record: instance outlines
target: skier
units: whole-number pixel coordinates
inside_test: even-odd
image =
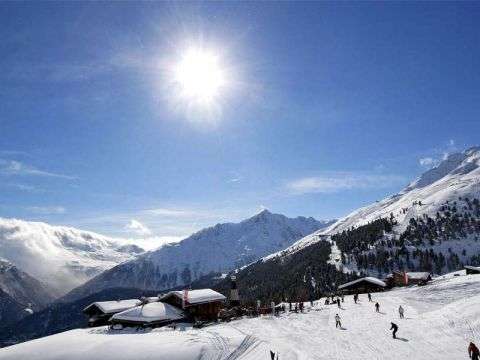
[[[402,306],[400,305],[398,310],[399,312],[400,319],[403,319],[404,317],[404,310]]]
[[[376,302],[375,306],[376,312],[379,312],[379,308],[380,306],[378,302]]]
[[[336,298],[338,299],[336,300],[338,308],[341,308],[341,305],[340,298]]]
[[[355,293],[353,297],[355,303],[357,303],[358,297],[357,293],[356,295]]]
[[[476,345],[472,342],[471,341],[468,348],[468,352],[470,359],[475,360],[479,360],[480,358],[480,351]]]
[[[369,302],[372,302],[372,297],[370,293],[368,293],[368,298]]]
[[[394,324],[396,323],[391,322],[391,326],[390,330],[393,330],[392,335],[395,340],[396,338],[396,334],[398,330],[398,325]]]
[[[336,328],[340,327],[340,328],[342,327],[341,322],[340,316],[337,313],[335,317],[336,324]]]
[[[289,312],[292,312],[292,303],[290,300],[289,305]]]

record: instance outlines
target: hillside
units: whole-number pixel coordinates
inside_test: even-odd
[[[166,245],[157,250],[143,254],[134,260],[117,266],[101,274],[74,290],[62,300],[71,301],[95,292],[111,287],[129,287],[143,289],[165,289],[188,284],[213,271],[220,272],[226,272],[252,262],[263,256],[287,247],[304,236],[328,225],[327,223],[304,217],[290,218],[264,210],[260,213],[239,223],[231,223],[219,224],[197,232],[179,243]]]
[[[480,147],[474,147],[460,153],[451,154],[438,165],[427,171],[400,192],[383,200],[357,210],[346,216],[324,230],[321,234],[332,234],[363,225],[379,218],[388,218],[392,213],[400,227],[399,230],[403,230],[408,224],[410,218],[420,217],[426,214],[433,218],[439,208],[449,201],[456,201],[459,197],[472,199],[480,197]]]
[[[18,320],[34,312],[41,310],[54,300],[53,291],[44,284],[39,281],[28,274],[22,271],[6,260],[0,259],[0,289],[2,293],[2,300],[3,306],[0,307],[0,318],[4,324],[7,318],[10,321]]]
[[[10,262],[23,271],[29,274],[33,274],[35,278],[44,283],[54,290],[55,295],[62,294],[81,284],[103,271],[125,261],[133,259],[137,254],[124,247],[125,244],[115,239],[110,238],[91,232],[84,231],[69,227],[55,226],[39,222],[29,222],[20,220],[0,218],[0,257]]]
[[[337,285],[354,279],[354,275],[338,271],[336,267],[328,262],[331,256],[331,246],[329,242],[318,241],[288,256],[273,257],[267,261],[260,260],[240,270],[235,272],[240,295],[243,301],[253,304],[259,299],[263,301],[273,300],[278,302],[287,299],[294,301],[306,301],[335,291]],[[215,289],[227,294],[230,287],[230,281],[228,277],[214,285]]]
[[[19,303],[8,294],[0,289],[0,320],[4,326],[8,326],[14,323],[24,317],[29,315],[24,305]],[[0,340],[0,347],[1,345],[1,338]]]
[[[480,148],[475,147],[461,153],[451,154],[437,166],[426,172],[399,193],[355,211],[326,228],[305,237],[283,251],[272,254],[263,260],[287,256],[321,240],[330,242],[332,246],[331,263],[337,264],[337,269],[344,271],[358,271],[370,273],[380,276],[387,272],[398,269],[423,270],[442,273],[461,268],[463,264],[480,264]]]
[[[404,288],[372,295],[380,305],[380,312],[375,314],[373,303],[368,302],[361,294],[359,304],[354,304],[351,296],[346,296],[341,309],[330,305],[323,305],[322,301],[315,303],[313,309],[308,303],[306,313],[288,313],[275,317],[267,316],[256,318],[247,318],[197,329],[179,327],[175,330],[167,328],[140,330],[135,329],[109,330],[105,327],[90,329],[78,329],[9,347],[0,350],[0,357],[5,360],[27,360],[35,353],[38,360],[82,359],[103,360],[135,359],[142,360],[160,359],[179,360],[204,359],[236,359],[249,360],[268,359],[270,350],[278,352],[281,360],[306,359],[394,359],[443,359],[447,360],[467,358],[467,346],[470,341],[480,343],[480,275],[456,276],[450,274],[436,279],[429,286]],[[398,338],[393,340],[389,330],[391,320],[399,325]],[[343,329],[336,329],[334,317],[337,312],[341,315]],[[399,320],[397,309],[400,304],[405,310],[406,319]]]

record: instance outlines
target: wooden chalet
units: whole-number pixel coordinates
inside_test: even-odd
[[[377,278],[371,277],[364,277],[338,286],[338,290],[346,294],[363,293],[376,292],[383,291],[387,286],[383,281]]]
[[[88,316],[88,326],[100,326],[108,324],[109,319],[115,314],[126,310],[134,307],[141,304],[141,300],[137,299],[126,299],[128,300],[105,301],[99,302],[95,302],[89,305],[83,309],[83,313]]]
[[[432,280],[431,273],[427,272],[412,272],[394,271],[393,273],[388,275],[385,281],[389,287],[399,286],[418,285],[423,285],[427,283]]]
[[[432,279],[431,273],[427,272],[407,272],[408,284],[406,285],[424,285],[431,281]]]
[[[218,314],[226,299],[225,296],[211,289],[201,289],[197,290],[171,291],[160,298],[160,301],[174,306],[183,310],[187,316],[195,321],[208,321],[217,320]]]
[[[467,265],[465,265],[464,268],[466,272],[467,275],[476,274],[480,274],[480,267],[473,266]]]

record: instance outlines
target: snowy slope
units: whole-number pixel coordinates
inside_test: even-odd
[[[330,224],[304,217],[290,218],[264,210],[260,213],[239,223],[218,224],[200,231],[178,243],[164,246],[157,250],[146,253],[135,260],[118,266],[101,274],[78,288],[68,295],[65,300],[70,301],[109,287],[127,287],[158,290],[187,284],[203,275],[213,271],[223,272],[240,267],[270,253],[287,247],[300,238]]]
[[[311,234],[301,239],[282,252],[270,254],[266,259],[288,253],[294,252],[322,239],[328,240],[330,235],[344,231],[353,227],[358,227],[380,218],[389,218],[392,213],[398,223],[395,230],[400,234],[407,226],[410,218],[420,217],[424,214],[434,217],[439,208],[448,201],[456,201],[459,197],[480,198],[480,147],[473,147],[463,152],[451,154],[437,166],[427,171],[400,192],[385,199],[359,209],[340,219],[328,227]]]
[[[0,350],[0,359],[5,360],[28,360],[34,353],[37,360],[89,359],[94,360],[125,360],[129,359],[148,360],[234,359],[243,360],[269,359],[269,350],[278,351],[281,360],[334,359],[379,359],[446,360],[467,358],[466,352],[469,341],[480,342],[480,275],[456,276],[450,274],[433,281],[431,285],[399,289],[373,295],[374,300],[380,303],[380,313],[375,313],[373,303],[367,301],[365,296],[361,294],[359,304],[354,303],[351,296],[346,297],[341,309],[318,302],[312,310],[307,303],[307,312],[302,314],[288,313],[274,318],[270,316],[240,320],[209,326],[202,329],[182,328],[173,329],[167,328],[139,331],[135,329],[109,330],[105,327],[90,329],[78,329],[9,347]],[[389,330],[391,320],[399,325],[398,339],[392,339]],[[343,329],[336,329],[334,317],[337,312],[341,316]],[[397,310],[400,304],[405,310],[405,319],[399,320]]]
[[[426,172],[399,193],[383,200],[355,211],[335,223],[323,231],[323,234],[330,234],[339,232],[352,227],[357,227],[379,218],[388,216],[392,213],[397,221],[405,227],[409,219],[424,214],[434,216],[440,206],[448,200],[453,201],[461,197],[479,198],[480,194],[480,147],[474,147],[463,152],[450,155],[436,167]],[[413,203],[421,201],[422,205],[413,205]],[[405,214],[401,209],[406,209]]]
[[[25,308],[29,308],[35,311],[42,309],[49,303],[54,300],[54,296],[52,294],[52,290],[39,281],[28,274],[22,271],[6,260],[0,259],[0,289],[7,294],[19,304]]]
[[[81,284],[99,273],[120,263],[134,258],[134,254],[128,253],[122,246],[126,245],[118,240],[106,237],[95,233],[83,231],[74,228],[54,226],[39,222],[29,222],[13,219],[0,218],[0,257],[9,261],[25,272],[33,275],[39,280],[49,285],[60,293],[64,293]]]

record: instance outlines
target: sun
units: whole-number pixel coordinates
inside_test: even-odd
[[[199,48],[189,48],[183,53],[178,62],[174,67],[173,76],[173,81],[178,91],[178,95],[187,101],[199,104],[208,105],[217,100],[221,95],[227,83],[226,73],[217,54],[210,50]]]

